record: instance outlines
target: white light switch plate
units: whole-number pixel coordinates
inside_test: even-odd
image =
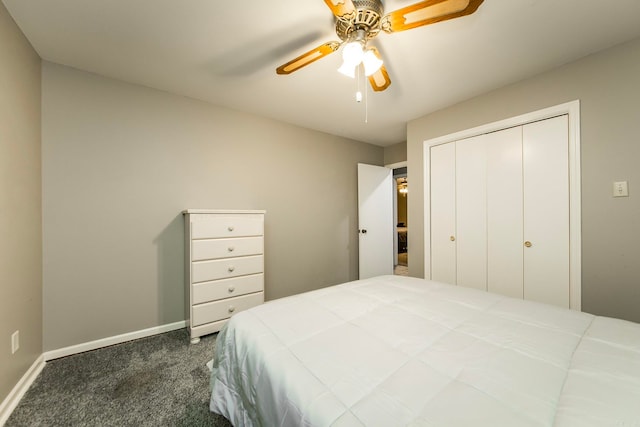
[[[614,182],[613,187],[613,197],[628,197],[628,182],[626,181],[621,181],[619,182]]]

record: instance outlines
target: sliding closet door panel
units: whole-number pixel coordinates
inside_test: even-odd
[[[524,181],[524,238],[525,242],[524,273],[524,298],[569,308],[569,182],[568,159],[568,119],[566,115],[525,125],[523,129]]]
[[[522,128],[521,126],[487,134],[487,225],[488,235],[487,250],[488,254],[487,279],[489,291],[517,298],[523,298],[523,200],[522,187],[523,183],[522,172]]]
[[[457,271],[456,275],[457,285],[487,290],[487,212],[486,175],[487,171],[486,158],[486,146],[487,134],[455,142],[456,144],[456,250]]]
[[[456,190],[455,177],[455,142],[431,147],[430,152],[430,174],[431,210],[430,214],[431,222],[431,279],[456,285],[456,247],[455,236],[456,232],[455,221],[456,216],[455,195]]]

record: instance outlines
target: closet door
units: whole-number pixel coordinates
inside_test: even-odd
[[[524,299],[553,304],[569,308],[569,181],[568,158],[568,119],[566,115],[529,124],[523,126],[523,132],[524,244]]]
[[[456,171],[455,160],[456,143],[450,143],[430,147],[430,190],[431,210],[430,214],[431,222],[430,226],[431,232],[431,279],[451,284],[456,284],[456,244],[455,240],[456,228],[456,216],[455,195],[456,191],[455,176]]]
[[[457,264],[456,277],[456,284],[461,286],[470,287],[482,290],[487,290],[487,158],[486,143],[489,135],[481,135],[456,142],[456,162],[455,166],[456,174],[455,188],[456,200],[456,260]]]
[[[523,209],[522,126],[487,134],[486,144],[487,160],[487,232],[488,236],[487,249],[487,291],[523,299]]]

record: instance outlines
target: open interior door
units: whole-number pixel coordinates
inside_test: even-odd
[[[364,164],[358,164],[358,210],[359,244],[359,278],[363,279],[380,275],[389,275],[393,273],[393,185],[392,169],[383,167]]]

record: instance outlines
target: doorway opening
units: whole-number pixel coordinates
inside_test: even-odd
[[[393,168],[394,192],[394,225],[395,229],[394,238],[394,275],[408,276],[408,247],[408,217],[407,213],[408,199],[408,189],[407,166]]]

